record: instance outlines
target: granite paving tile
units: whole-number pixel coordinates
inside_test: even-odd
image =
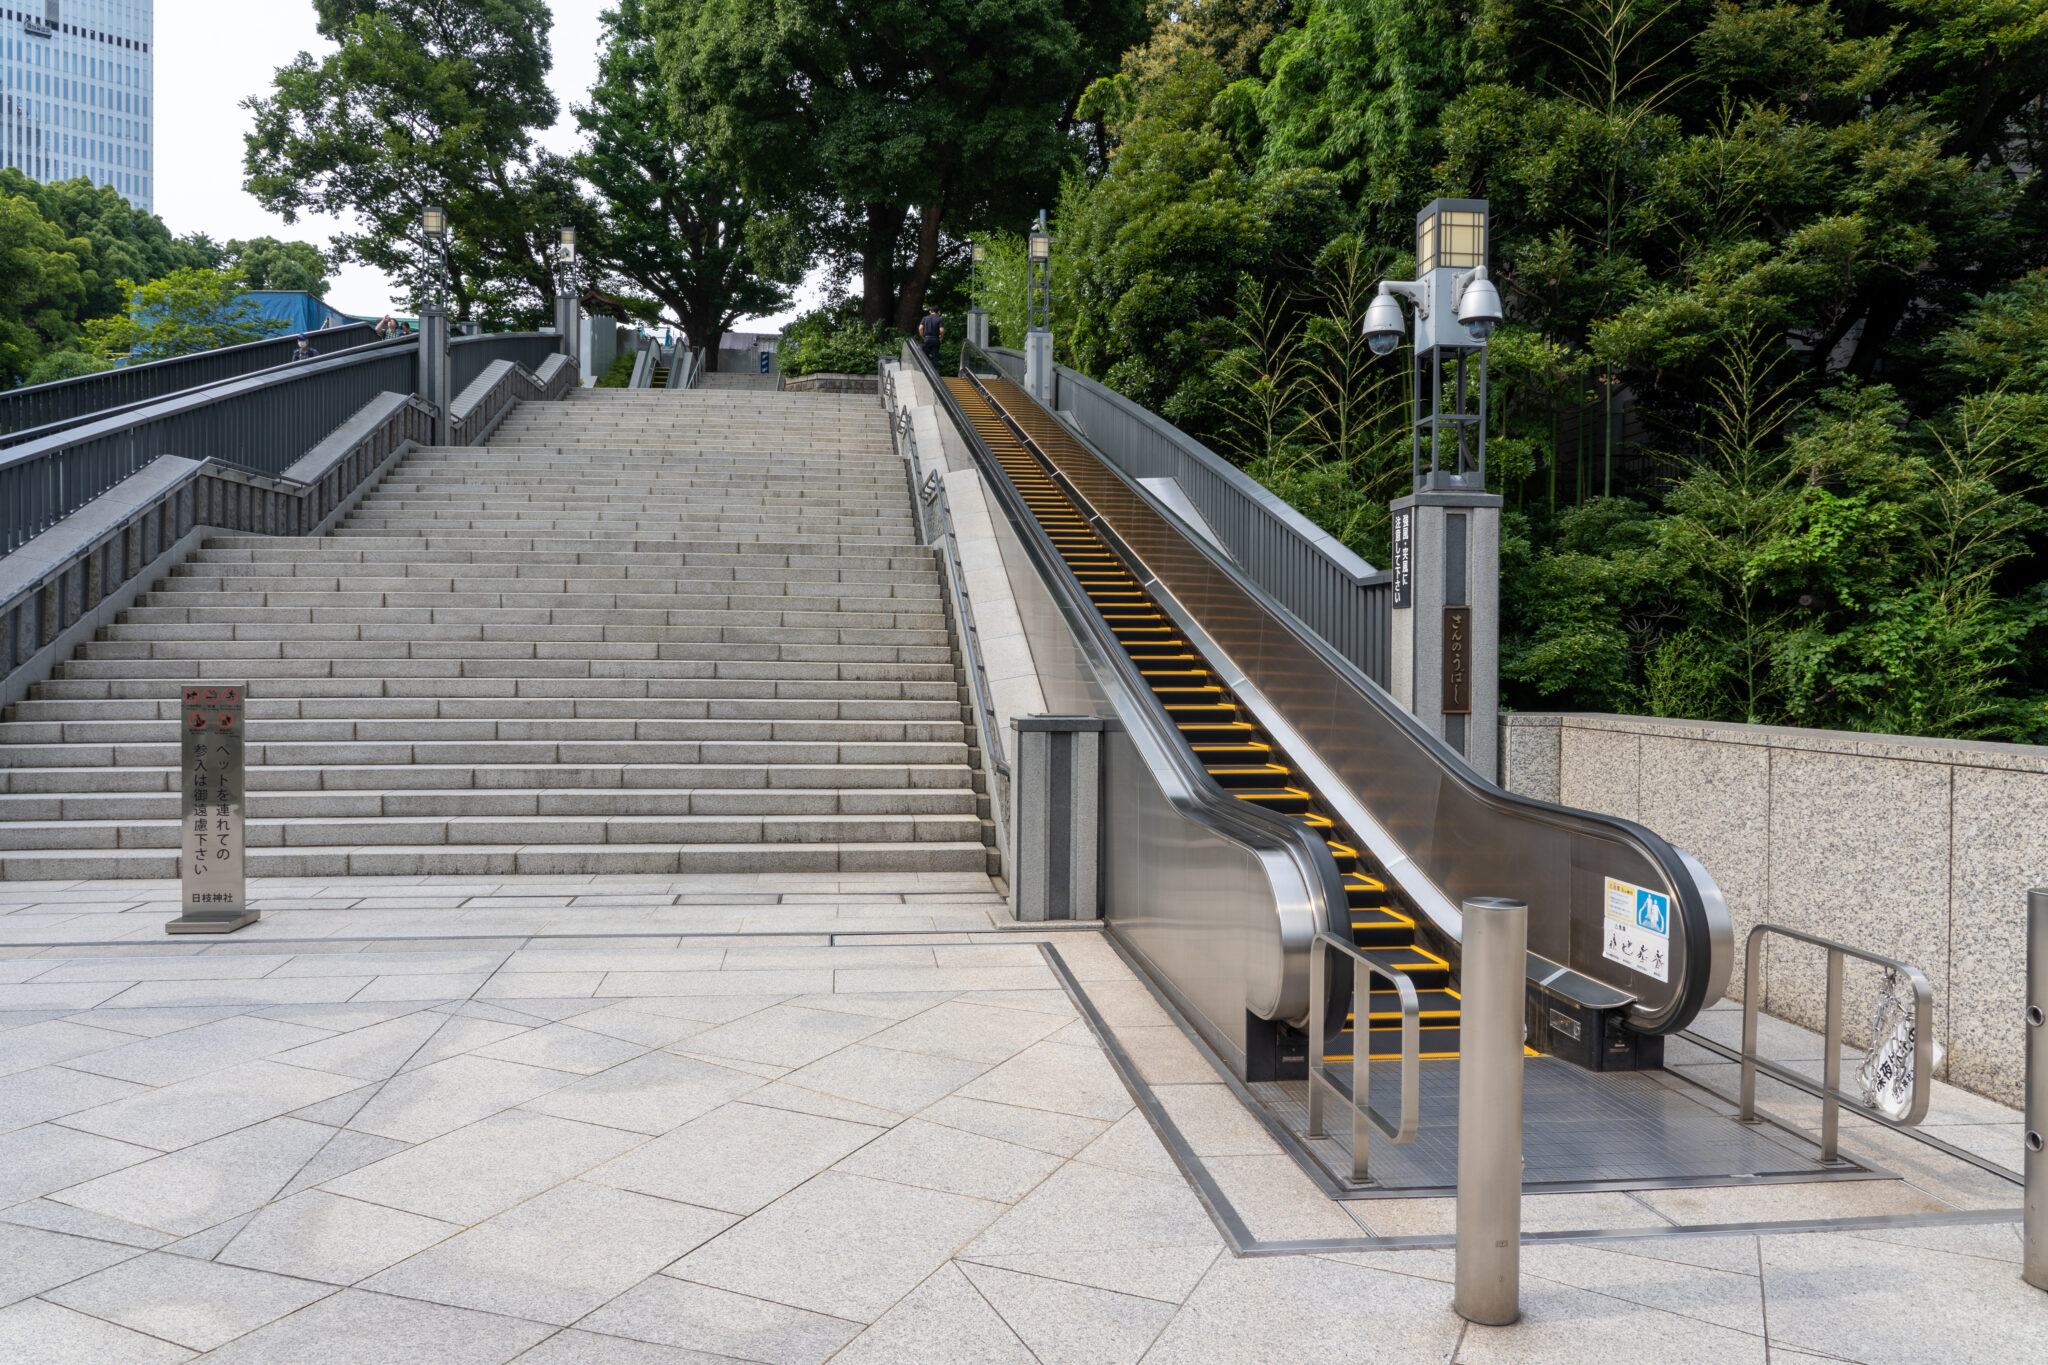
[[[146,1254],[46,1293],[45,1298],[97,1318],[201,1351],[209,1350],[333,1293],[331,1286],[159,1252]]]
[[[107,1139],[45,1122],[0,1135],[0,1208],[36,1198],[92,1178],[160,1156],[153,1148]]]
[[[1039,1360],[954,1264],[943,1265],[890,1309],[834,1359],[836,1365],[1036,1365]]]
[[[29,1299],[0,1310],[0,1360],[29,1362],[33,1365],[171,1365],[194,1358],[194,1352],[39,1299]]]
[[[667,1274],[731,1291],[757,1294],[810,1311],[871,1322],[1002,1212],[1002,1205],[831,1171],[817,1177],[670,1267]]]
[[[792,1084],[903,1114],[912,1114],[962,1087],[985,1071],[983,1064],[857,1044],[800,1068],[784,1078]]]
[[[445,1021],[442,1015],[419,1011],[353,1028],[349,1031],[276,1054],[277,1061],[363,1080],[380,1080],[396,1073],[435,1033]]]
[[[516,1358],[514,1365],[729,1365],[733,1358],[574,1329],[564,1329]]]
[[[788,1004],[774,1006],[690,1037],[685,1049],[692,1054],[711,1058],[726,1057],[793,1068],[818,1060],[885,1027],[882,1022],[863,1015],[810,1009]]]
[[[448,1221],[472,1224],[623,1153],[644,1140],[640,1135],[517,1110],[501,1113],[439,1137],[327,1183],[330,1192]]]
[[[173,1235],[96,1213],[48,1198],[22,1202],[0,1210],[0,1223],[55,1232],[142,1250],[154,1250],[176,1240]]]
[[[1113,1126],[1107,1121],[970,1098],[954,1093],[921,1110],[918,1116],[924,1120],[1071,1158]]]
[[[1467,1332],[1458,1360],[1476,1365],[1579,1365],[1590,1360],[1655,1360],[1661,1365],[1764,1365],[1774,1357],[1763,1336],[1747,1334],[1681,1314],[1651,1310],[1620,1298],[1525,1276],[1521,1296],[1522,1319],[1512,1326]]]
[[[551,1328],[535,1322],[349,1289],[338,1291],[304,1309],[234,1341],[208,1357],[208,1365],[501,1365],[548,1335]]]
[[[478,1049],[476,1056],[542,1067],[588,1076],[638,1056],[647,1050],[640,1045],[586,1030],[571,1024],[555,1023]]]
[[[1072,1162],[1055,1173],[1000,1218],[963,1253],[969,1259],[1077,1251],[1114,1251],[1139,1248],[1184,1246],[1208,1249],[1218,1244],[1218,1235],[1192,1191],[1180,1180],[1157,1180]]]
[[[732,1099],[756,1093],[762,1084],[759,1078],[704,1061],[663,1052],[651,1052],[523,1102],[521,1109],[654,1135],[666,1133]]]
[[[1052,1154],[912,1118],[841,1160],[834,1169],[883,1180],[1006,1203],[1020,1199],[1061,1164]]]
[[[257,1059],[72,1114],[64,1120],[65,1126],[169,1152],[258,1123],[357,1088],[357,1080]]]
[[[0,1224],[0,1307],[41,1294],[141,1254],[137,1247],[14,1224]]]
[[[61,1018],[44,1018],[6,1031],[6,1046],[0,1049],[0,1077],[133,1044],[133,1035],[82,1024]]]
[[[133,1083],[53,1065],[19,1071],[0,1079],[0,1133],[16,1130],[140,1093],[145,1087]]]
[[[882,1130],[868,1125],[739,1102],[723,1106],[590,1172],[586,1179],[598,1184],[742,1215],[756,1212],[881,1134]]]
[[[1043,1365],[1096,1365],[1132,1365],[1140,1359],[1177,1310],[1171,1304],[967,1262],[961,1269]]]
[[[351,1128],[411,1143],[424,1142],[574,1082],[574,1073],[469,1054],[452,1056],[390,1079],[348,1122]]]
[[[332,1031],[251,1016],[237,1016],[208,1022],[97,1052],[72,1063],[73,1068],[151,1086],[163,1086],[326,1039]]]
[[[2038,1357],[2048,1334],[2048,1298],[2007,1270],[1979,1257],[1918,1246],[1887,1244],[1856,1237],[1819,1235],[1761,1237],[1763,1281],[1772,1342],[1875,1365],[1928,1361],[1930,1344],[1938,1342],[1940,1359],[1960,1365],[2013,1362]]]
[[[991,1065],[1006,1060],[1059,1027],[1057,1019],[951,1000],[887,1028],[868,1040],[874,1046],[949,1057]]]
[[[1130,1096],[1105,1056],[1098,1051],[1041,1042],[1023,1051],[958,1090],[960,1097],[1052,1111],[1107,1121],[1118,1119],[1133,1106]]]
[[[54,1192],[57,1201],[185,1238],[264,1205],[279,1194],[306,1162],[314,1159],[336,1130],[290,1118],[277,1118]]]
[[[1288,1361],[1292,1365],[1354,1365],[1359,1361],[1448,1360],[1464,1325],[1449,1309],[1450,1287],[1413,1277],[1386,1274],[1314,1257],[1248,1258],[1221,1256],[1144,1357],[1149,1365],[1217,1365],[1254,1360]]]
[[[338,1285],[353,1284],[463,1230],[458,1225],[336,1195],[320,1190],[308,1190],[290,1195],[258,1211],[217,1256],[224,1263],[268,1270]]]
[[[658,1274],[637,1285],[577,1324],[588,1331],[688,1349],[722,1357],[787,1365],[814,1365],[829,1358],[862,1329],[862,1324]]]
[[[1597,1245],[1545,1244],[1524,1248],[1521,1262],[1524,1276],[1545,1279],[1758,1336],[1765,1334],[1764,1297],[1754,1261],[1745,1273],[1690,1265],[1678,1272],[1671,1263],[1621,1255]]]
[[[565,1325],[578,1319],[733,1224],[734,1216],[571,1180],[408,1259],[366,1281],[364,1288]]]

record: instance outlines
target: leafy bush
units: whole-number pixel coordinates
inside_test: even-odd
[[[624,388],[629,386],[637,357],[637,352],[628,351],[618,355],[605,372],[595,381],[595,387]]]
[[[778,356],[783,374],[793,376],[824,372],[856,374],[873,374],[879,358],[896,353],[902,338],[886,321],[866,322],[860,318],[858,301],[850,301],[837,306],[816,310],[801,317],[785,331]]]
[[[114,367],[112,362],[77,350],[63,350],[47,354],[33,365],[22,382],[28,385],[42,384],[101,372]]]

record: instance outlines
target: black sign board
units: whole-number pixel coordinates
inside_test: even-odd
[[[1467,606],[1444,607],[1443,634],[1442,714],[1470,715],[1471,711],[1471,608]]]

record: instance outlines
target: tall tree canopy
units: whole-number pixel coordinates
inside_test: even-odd
[[[533,131],[553,124],[559,107],[548,87],[550,11],[544,0],[316,0],[320,33],[340,48],[320,61],[305,52],[275,74],[273,94],[246,102],[256,118],[247,142],[248,187],[261,203],[291,223],[302,210],[355,217],[363,230],[335,238],[337,257],[379,267],[424,300],[432,280],[433,256],[419,229],[421,211],[431,204],[447,209],[453,231],[448,260],[453,309],[461,320],[480,315],[536,323],[552,315],[553,247],[576,198],[566,165],[532,145]]]
[[[1278,15],[1250,0],[1192,0],[1160,12],[1155,35],[1087,99],[1105,120],[1106,169],[1063,196],[1056,231],[1071,260],[1059,332],[1073,361],[1199,433],[1372,559],[1386,554],[1384,501],[1406,475],[1402,366],[1358,356],[1356,314],[1374,279],[1412,266],[1414,210],[1437,194],[1491,201],[1493,265],[1510,317],[1492,344],[1490,477],[1506,497],[1503,678],[1513,704],[2048,741],[2048,236],[2041,174],[2048,119],[2048,0],[1307,0]]]
[[[1144,30],[1139,0],[652,0],[671,86],[686,103],[703,98],[706,126],[750,195],[786,206],[813,205],[814,242],[832,257],[858,263],[864,317],[912,328],[941,259],[949,225],[1022,220],[1051,198],[1076,149],[1070,137],[1079,96]]]
[[[704,93],[693,87],[665,87],[645,0],[623,0],[602,16],[607,44],[589,101],[573,110],[590,143],[574,160],[574,168],[599,194],[580,242],[582,257],[599,271],[599,297],[650,296],[680,324],[691,343],[716,356],[720,338],[738,318],[773,313],[788,303],[805,264],[802,236],[789,215],[764,213],[713,147]]]

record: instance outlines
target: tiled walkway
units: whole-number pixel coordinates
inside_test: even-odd
[[[1035,940],[1047,937],[1200,1164],[1259,1239],[1345,1239],[1448,1231],[1447,1200],[1327,1201],[1253,1119],[1096,933],[993,932],[1001,907],[975,877],[594,879],[264,885],[265,921],[228,941],[165,940],[169,884],[0,886],[0,1044],[0,1360],[16,1365],[179,1361],[523,1365],[797,1362],[1930,1361],[2038,1360],[2048,1339],[2048,1296],[2021,1285],[2013,1223],[1784,1235],[1663,1236],[1526,1246],[1522,1325],[1468,1329],[1449,1311],[1451,1254],[1441,1249],[1236,1257]],[[1530,1197],[1527,1229],[1630,1228],[2012,1206],[2013,1187],[1890,1135],[1853,1127],[1848,1143],[1905,1179],[1846,1184]],[[2010,1163],[2011,1112],[1943,1088],[1937,1118],[1947,1140]],[[1715,1086],[1723,1063],[1697,1048],[1674,1059]],[[1801,1122],[1800,1097],[1773,1091],[1782,1113]]]

